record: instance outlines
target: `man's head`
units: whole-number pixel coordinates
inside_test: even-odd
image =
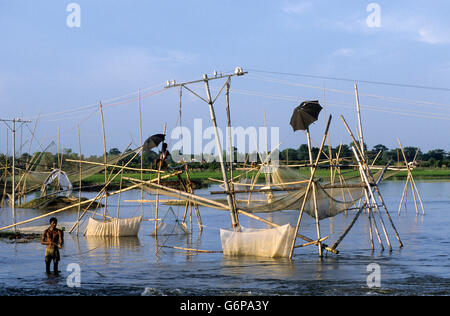
[[[50,226],[54,228],[55,226],[56,228],[57,223],[57,219],[54,217],[53,216],[50,220]]]

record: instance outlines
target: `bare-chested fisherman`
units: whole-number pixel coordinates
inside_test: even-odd
[[[59,274],[58,268],[58,264],[60,260],[60,256],[59,249],[62,247],[63,241],[62,231],[56,228],[57,222],[56,218],[52,217],[50,220],[50,227],[44,231],[41,242],[42,245],[46,245],[45,257],[46,271],[48,273],[52,272],[50,270],[51,261],[53,261],[53,270],[55,274]]]

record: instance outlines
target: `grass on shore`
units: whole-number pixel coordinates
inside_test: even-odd
[[[431,169],[417,168],[412,171],[412,173],[415,179],[450,179],[450,168],[435,168]],[[206,183],[214,183],[208,178],[222,179],[222,175],[220,170],[206,170],[202,171],[193,171],[189,173],[190,180]],[[103,184],[104,182],[104,174],[97,174],[89,177],[82,181],[84,185]],[[330,177],[330,169],[318,169],[316,172],[316,177],[326,179]],[[345,178],[352,177],[358,177],[360,173],[356,170],[346,169],[348,170],[341,170]],[[407,171],[403,171],[397,173],[388,179],[393,179],[397,180],[402,179],[406,179],[407,175]],[[140,179],[140,173],[124,173],[124,177]],[[145,181],[156,178],[155,174],[143,173],[143,180]],[[310,176],[308,168],[303,168],[300,173],[307,178]],[[243,173],[243,171],[233,171],[233,176],[236,176]],[[118,183],[120,180],[120,176],[117,176],[112,183]],[[264,174],[260,174],[259,179],[264,180]],[[175,180],[179,179],[175,176],[168,179],[169,180]],[[186,180],[186,175],[182,173],[182,178]],[[253,173],[249,173],[250,179]],[[387,175],[389,175],[388,171]]]

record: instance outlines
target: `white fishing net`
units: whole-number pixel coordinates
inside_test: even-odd
[[[238,232],[222,229],[220,231],[221,242],[224,255],[231,256],[247,256],[268,257],[272,258],[281,257],[289,257],[290,253],[290,248],[293,241],[295,230],[291,225],[287,224],[279,227],[267,229],[257,229],[243,228]]]
[[[98,220],[91,217],[89,220],[85,233],[86,236],[110,236],[114,237],[127,236],[137,236],[139,231],[143,216],[136,216],[138,217],[124,218],[116,218],[104,220]]]

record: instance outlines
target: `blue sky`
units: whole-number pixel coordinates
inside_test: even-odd
[[[326,106],[319,121],[310,128],[314,141],[320,142],[325,123],[325,113],[333,115],[331,134],[332,146],[351,142],[339,116],[343,115],[355,132],[356,117],[353,81],[333,80],[269,73],[273,72],[311,75],[358,80],[365,139],[369,147],[381,143],[391,148],[397,147],[397,136],[404,146],[418,146],[424,151],[439,148],[449,151],[450,90],[450,40],[449,3],[444,1],[375,1],[381,9],[380,27],[370,28],[365,20],[371,13],[366,10],[371,1],[124,1],[10,1],[0,0],[0,118],[21,117],[35,119],[40,112],[36,135],[42,147],[56,139],[60,128],[62,147],[78,151],[77,125],[80,124],[83,153],[100,155],[103,149],[100,113],[94,112],[99,102],[103,101],[108,149],[112,147],[124,148],[131,142],[139,145],[138,105],[135,99],[138,88],[143,89],[142,105],[144,137],[161,132],[165,121],[169,132],[176,126],[179,102],[177,89],[171,89],[152,96],[145,95],[160,90],[166,80],[175,79],[179,81],[199,79],[203,73],[228,72],[241,65],[249,75],[233,79],[231,94],[233,124],[240,126],[263,126],[265,110],[268,125],[280,127],[281,148],[297,147],[306,141],[303,132],[293,133],[289,125],[292,110],[303,100],[319,100]],[[183,96],[182,124],[192,129],[194,118],[204,118],[204,125],[210,124],[207,105],[185,92]],[[69,28],[66,23],[67,15],[66,6],[72,2],[80,5],[81,28]],[[219,98],[216,107],[219,125],[225,127],[224,98]],[[371,84],[366,81],[384,82],[440,88],[436,89],[412,88],[403,86]],[[6,127],[0,126],[0,152],[6,151]],[[23,129],[22,143],[26,142],[35,122]],[[109,101],[117,96],[124,102]],[[204,93],[203,86],[198,86],[197,91]],[[36,141],[31,151],[39,149]],[[214,83],[212,90],[220,88]]]

